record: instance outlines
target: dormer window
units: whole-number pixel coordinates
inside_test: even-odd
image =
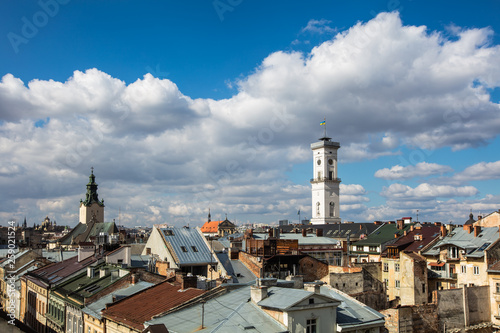
[[[187,252],[187,248],[184,246],[182,246],[180,247],[183,252]]]

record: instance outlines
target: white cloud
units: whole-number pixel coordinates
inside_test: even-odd
[[[392,184],[388,187],[384,188],[380,194],[390,200],[401,201],[416,200],[420,201],[433,200],[442,197],[467,197],[476,195],[478,191],[474,186],[468,186],[456,187],[448,185],[434,185],[426,183],[421,184],[414,188],[407,185],[396,183],[397,184]]]
[[[336,32],[334,31],[336,30],[330,27],[331,21],[324,19],[317,20],[313,19],[311,19],[307,24],[301,31],[302,33],[306,32],[318,34],[332,33]]]
[[[499,179],[500,177],[500,160],[495,162],[482,162],[478,163],[466,168],[464,171],[460,172],[453,176],[453,180],[464,181],[486,180]]]
[[[375,176],[376,177],[388,180],[398,180],[409,179],[417,177],[426,177],[434,175],[447,173],[453,171],[452,167],[437,164],[433,163],[421,162],[414,165],[404,167],[399,165],[394,166],[390,168],[386,168],[376,171]]]

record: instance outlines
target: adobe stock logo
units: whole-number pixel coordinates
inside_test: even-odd
[[[21,19],[22,23],[21,34],[17,34],[13,32],[8,32],[7,37],[11,44],[15,53],[19,53],[19,46],[22,44],[26,44],[38,34],[40,28],[42,28],[47,25],[49,21],[49,17],[53,18],[58,14],[60,5],[64,5],[70,2],[70,0],[39,0],[38,4],[42,10],[35,12],[30,21],[25,15]]]

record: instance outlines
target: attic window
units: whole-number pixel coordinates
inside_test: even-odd
[[[195,246],[191,246],[191,247],[194,252],[198,252],[197,248]]]
[[[309,304],[314,304],[314,298],[310,298],[309,300]]]
[[[185,246],[181,246],[181,250],[184,252],[188,252],[186,247]]]

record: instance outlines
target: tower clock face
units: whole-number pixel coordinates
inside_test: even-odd
[[[319,158],[317,161],[317,165],[321,165],[321,161]]]
[[[328,160],[329,165],[332,165],[333,164],[333,160],[331,159]]]

